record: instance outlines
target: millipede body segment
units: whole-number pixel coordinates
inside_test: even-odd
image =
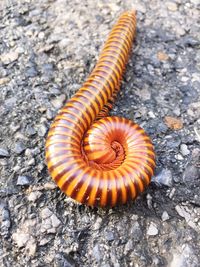
[[[53,179],[65,194],[79,202],[84,203],[90,206],[108,206],[112,207],[118,204],[126,203],[128,200],[135,199],[139,193],[143,192],[148,185],[153,174],[155,165],[155,156],[151,140],[140,126],[133,122],[121,117],[109,117],[108,113],[119,89],[120,84],[131,49],[133,40],[135,36],[136,24],[136,19],[134,10],[122,14],[116,24],[113,28],[105,44],[102,52],[94,69],[86,81],[76,94],[71,98],[59,112],[51,126],[48,135],[46,143],[46,159],[49,171]]]

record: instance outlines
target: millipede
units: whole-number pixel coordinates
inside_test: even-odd
[[[132,44],[135,37],[136,27],[136,16],[135,11],[129,11],[122,14],[113,28],[104,46],[97,63],[92,72],[83,85],[78,91],[64,106],[58,113],[49,129],[45,147],[46,153],[46,160],[49,172],[51,176],[58,186],[65,194],[78,202],[91,206],[109,207],[113,207],[119,204],[123,204],[130,200],[134,200],[137,196],[145,190],[149,184],[155,168],[155,155],[153,146],[151,140],[142,128],[135,123],[125,118],[113,116],[109,117],[109,112],[117,95],[125,68],[132,48]]]

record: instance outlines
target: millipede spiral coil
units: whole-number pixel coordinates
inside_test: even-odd
[[[151,140],[140,126],[133,122],[124,118],[118,117],[109,117],[108,114],[119,89],[122,77],[131,49],[136,29],[136,18],[134,10],[122,14],[116,24],[113,28],[105,44],[102,52],[94,69],[84,84],[78,91],[65,105],[59,112],[51,126],[48,135],[46,143],[46,159],[49,172],[54,180],[62,191],[68,196],[79,202],[84,203],[90,206],[112,207],[118,204],[122,204],[132,199],[135,199],[139,193],[143,192],[148,185],[153,174],[155,165],[155,156]]]

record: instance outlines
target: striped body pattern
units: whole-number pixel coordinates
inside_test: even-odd
[[[71,98],[59,112],[51,126],[48,135],[46,143],[46,158],[48,169],[53,179],[65,194],[79,202],[91,206],[112,207],[118,204],[123,204],[132,199],[135,199],[139,193],[143,192],[148,185],[153,174],[155,165],[155,156],[151,140],[140,126],[124,118],[116,117],[109,117],[108,113],[117,94],[125,67],[131,50],[133,40],[135,36],[136,24],[135,11],[130,11],[122,14],[116,24],[113,28],[105,44],[102,52],[94,69],[86,81],[76,94]]]

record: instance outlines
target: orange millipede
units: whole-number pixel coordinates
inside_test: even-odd
[[[131,49],[133,40],[135,36],[136,24],[136,18],[134,10],[122,14],[116,24],[113,28],[104,46],[103,50],[95,67],[88,79],[79,90],[65,105],[59,112],[51,126],[48,135],[46,143],[46,159],[49,172],[54,180],[62,191],[68,196],[81,203],[84,203],[90,206],[112,207],[118,204],[122,204],[132,199],[135,199],[139,193],[143,192],[148,185],[154,172],[155,162],[155,156],[153,146],[150,139],[141,127],[135,123],[123,118],[113,116],[109,118],[108,114],[119,89],[122,77]]]

